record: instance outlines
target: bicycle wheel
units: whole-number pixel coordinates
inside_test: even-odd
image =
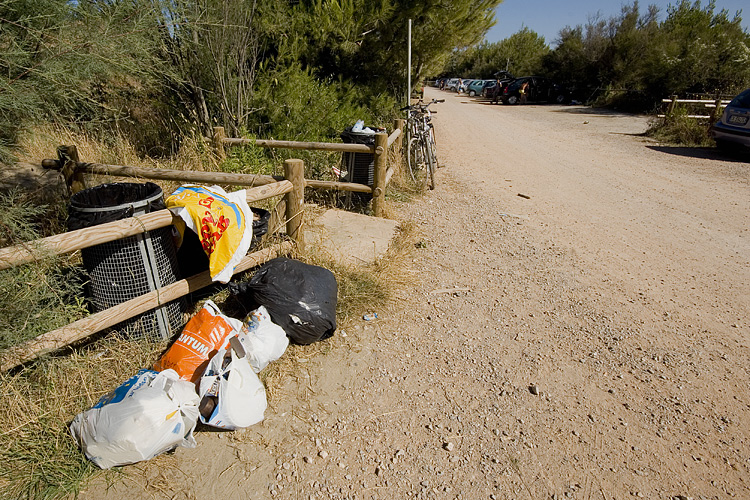
[[[434,190],[436,186],[435,175],[437,168],[437,160],[434,154],[434,149],[431,142],[429,138],[425,138],[424,148],[425,152],[427,168],[429,176],[429,189]]]
[[[433,127],[430,126],[428,139],[435,165],[436,168],[439,168],[440,166],[438,159],[437,152],[435,135]]]
[[[410,175],[416,186],[420,188],[424,187],[429,176],[429,169],[430,167],[428,163],[423,142],[420,138],[414,137],[409,142],[407,150],[407,161]]]

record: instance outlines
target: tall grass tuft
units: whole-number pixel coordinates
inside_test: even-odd
[[[688,118],[686,109],[676,109],[672,116],[656,121],[652,124],[646,132],[646,135],[655,139],[661,142],[693,147],[707,147],[715,145],[713,141],[708,134],[708,123],[704,120]]]

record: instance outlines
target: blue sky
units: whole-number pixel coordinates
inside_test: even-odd
[[[488,32],[486,39],[491,42],[499,41],[513,34],[525,26],[543,36],[549,45],[554,46],[559,30],[566,26],[583,25],[598,12],[605,18],[619,14],[623,5],[632,5],[633,1],[611,0],[504,0],[496,9],[496,25]],[[716,10],[727,9],[731,19],[736,11],[742,10],[743,28],[750,32],[750,2],[746,0],[716,0]],[[675,4],[677,0],[640,0],[639,5],[640,12],[647,12],[647,5],[656,4],[660,11],[659,21],[665,18],[668,5]],[[701,1],[702,7],[708,4],[708,0]]]

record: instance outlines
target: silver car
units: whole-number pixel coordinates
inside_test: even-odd
[[[457,90],[459,78],[452,78],[447,80],[445,84],[444,89],[449,91],[456,92]]]

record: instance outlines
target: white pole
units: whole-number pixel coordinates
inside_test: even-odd
[[[408,21],[408,40],[407,75],[407,98],[406,105],[408,106],[412,103],[410,102],[411,96],[411,39],[412,21],[410,18]]]

